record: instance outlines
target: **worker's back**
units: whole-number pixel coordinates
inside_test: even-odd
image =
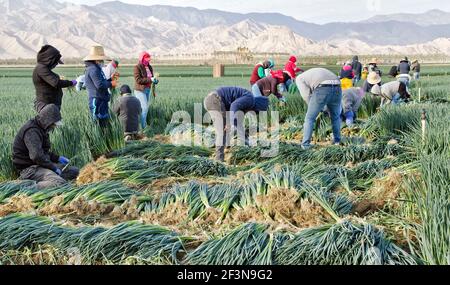
[[[130,94],[128,95],[124,95],[121,97],[116,110],[120,121],[124,129],[124,133],[138,133],[139,129],[140,116],[142,112],[141,104],[139,100],[135,97]]]

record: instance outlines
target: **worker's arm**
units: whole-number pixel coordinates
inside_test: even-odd
[[[273,78],[272,77],[270,82],[271,86],[271,93],[275,95],[279,100],[283,99],[283,95],[279,93],[278,88],[277,79]]]
[[[238,99],[231,104],[230,109],[230,116],[231,114],[230,120],[233,125],[237,126],[238,124],[237,120],[237,116],[239,112],[244,112],[247,110],[251,110],[254,104],[254,100],[255,99],[250,96],[245,96]]]
[[[261,77],[261,79],[266,77],[266,73],[264,68],[263,67],[259,67],[258,70],[258,75],[260,79]]]
[[[40,133],[37,130],[31,129],[25,133],[24,138],[24,142],[28,150],[30,159],[37,165],[44,167],[53,171],[56,171],[57,167],[53,161],[59,160],[59,156],[54,154],[50,155],[45,153],[42,147],[42,143],[44,139]]]
[[[72,81],[66,80],[61,80],[59,76],[50,70],[46,68],[42,68],[38,69],[38,75],[41,79],[54,88],[65,88],[73,86],[73,85]]]
[[[96,89],[105,89],[112,88],[112,84],[111,81],[104,79],[102,75],[102,71],[98,69],[95,69],[95,71],[92,75],[91,73],[91,79]]]

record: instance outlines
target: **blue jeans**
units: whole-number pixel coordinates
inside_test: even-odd
[[[141,91],[135,90],[134,93],[135,96],[140,102],[142,110],[141,117],[141,126],[143,131],[147,126],[147,118],[149,109],[151,88],[145,88],[143,92]]]
[[[305,120],[304,127],[304,137],[302,145],[307,147],[311,145],[312,136],[316,120],[319,114],[325,108],[323,107],[327,106],[331,116],[334,139],[334,143],[340,143],[341,139],[341,119],[340,117],[342,109],[342,90],[340,86],[328,86],[326,87],[319,87],[315,89],[308,105],[308,109]]]
[[[258,85],[256,84],[255,83],[252,87],[252,92],[254,97],[263,97],[263,94],[262,94],[260,89]]]

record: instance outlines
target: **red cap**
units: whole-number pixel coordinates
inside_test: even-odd
[[[295,56],[291,56],[289,60],[290,61],[294,63],[298,62],[297,61],[297,58]]]

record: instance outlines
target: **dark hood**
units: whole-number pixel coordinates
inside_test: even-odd
[[[50,45],[44,45],[38,53],[37,58],[37,62],[46,66],[53,68],[59,63],[61,63],[60,59],[61,60],[62,56],[59,50],[58,50],[54,47]]]
[[[358,56],[354,56],[353,59],[354,62],[359,61],[359,57]]]
[[[36,119],[39,125],[46,130],[48,130],[50,126],[56,123],[57,122],[61,121],[62,117],[59,109],[56,105],[52,104],[50,104],[43,108],[36,117]]]

